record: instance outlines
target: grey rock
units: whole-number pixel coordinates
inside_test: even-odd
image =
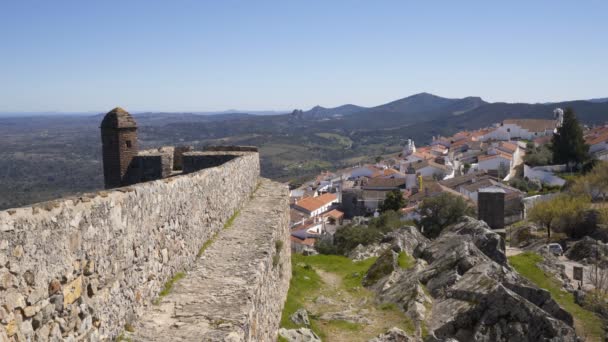
[[[324,313],[318,318],[321,320],[330,321],[335,320],[339,320],[348,322],[356,324],[371,324],[371,320],[366,317],[364,313],[360,313],[353,310],[348,310],[340,312],[334,312]]]
[[[367,341],[369,342],[415,342],[416,340],[399,328],[393,327],[387,331],[387,332]]]
[[[365,246],[360,244],[349,253],[348,257],[354,261],[361,261],[373,257],[377,257],[383,253],[390,248],[390,244],[373,244]]]
[[[398,254],[394,251],[392,249],[388,249],[381,255],[369,269],[366,274],[365,278],[363,280],[363,286],[370,286],[374,285],[383,278],[391,274],[397,269],[397,260]]]
[[[566,257],[573,260],[581,262],[585,262],[593,260],[597,258],[603,263],[608,265],[608,245],[598,240],[596,240],[587,236],[573,244],[565,253]]]
[[[335,301],[322,295],[316,298],[315,301],[316,304],[326,305],[330,305],[335,304]]]
[[[302,308],[300,308],[294,313],[290,316],[291,321],[296,324],[310,326],[310,322],[308,316],[308,314],[306,310]]]
[[[510,268],[504,256],[504,243],[499,235],[489,230],[485,223],[467,218],[444,230],[438,238],[419,248],[418,256],[426,262],[418,261],[414,268],[394,273],[379,280],[370,288],[376,291],[380,302],[391,302],[402,308],[415,324],[417,339],[425,327],[434,341],[442,341],[452,338],[462,341],[536,341],[541,340],[564,341],[575,341],[577,337],[572,326],[572,317],[555,302],[547,291],[539,289]]]
[[[405,226],[387,234],[383,240],[386,243],[390,243],[392,247],[396,252],[403,251],[412,256],[417,257],[420,250],[424,249],[427,244],[428,246],[429,240],[415,227],[409,226]]]
[[[293,329],[289,329],[280,328],[279,331],[279,335],[286,339],[287,341],[292,342],[321,342],[321,339],[311,330],[307,328]]]

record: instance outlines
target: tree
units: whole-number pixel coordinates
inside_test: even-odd
[[[444,228],[457,222],[460,217],[472,215],[474,211],[462,197],[446,193],[442,193],[437,196],[427,198],[423,200],[418,209],[418,214],[422,217],[418,223],[423,234],[430,238],[434,238],[438,236]]]
[[[574,112],[571,108],[567,108],[564,114],[564,118],[562,126],[558,128],[552,139],[553,162],[557,164],[561,164],[576,165],[578,167],[582,166],[589,158],[589,146],[584,143],[583,132]]]
[[[604,161],[598,161],[591,171],[584,175],[576,179],[570,188],[570,192],[576,195],[581,195],[588,196],[594,201],[602,199],[601,200],[605,201],[608,194],[608,162]]]
[[[570,236],[576,235],[575,229],[583,222],[585,209],[589,207],[589,197],[581,196],[576,197],[565,194],[561,194],[551,199],[538,203],[533,207],[528,214],[528,219],[539,224],[547,229],[547,240],[550,241],[552,229],[559,227]]]
[[[379,208],[381,212],[391,211],[397,211],[401,209],[401,208],[405,206],[405,201],[402,194],[400,190],[396,189],[387,193],[387,194],[384,200],[380,205]]]

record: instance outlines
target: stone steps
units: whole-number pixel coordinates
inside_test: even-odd
[[[133,324],[134,333],[125,332],[125,337],[135,341],[267,341],[276,340],[276,334],[291,275],[289,232],[289,213],[288,190],[284,185],[261,179],[260,185],[249,201],[240,211],[230,227],[223,229],[196,262],[186,276],[175,284],[171,292],[156,305],[151,305],[142,317]]]

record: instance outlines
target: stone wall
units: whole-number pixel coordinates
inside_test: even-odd
[[[155,298],[167,280],[177,272],[187,269],[194,261],[200,249],[249,198],[259,180],[259,159],[257,153],[245,153],[223,165],[189,174],[80,197],[60,200],[12,210],[0,211],[0,340],[32,340],[63,339],[102,340],[115,338],[129,324],[142,314],[145,305]]]
[[[239,156],[250,152],[227,151],[225,152],[207,151],[203,152],[199,151],[187,152],[182,155],[183,173],[187,174],[188,173],[195,172],[202,169],[213,167],[224,164],[228,161],[238,157]]]

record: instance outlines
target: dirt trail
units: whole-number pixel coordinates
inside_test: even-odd
[[[356,291],[349,291],[344,287],[343,280],[340,275],[315,268],[316,272],[324,284],[319,290],[317,297],[306,302],[305,307],[312,315],[318,328],[325,334],[325,341],[346,342],[367,341],[393,327],[397,327],[406,330],[409,323],[405,315],[393,306],[382,306],[374,303],[374,294],[369,290],[362,288]],[[333,314],[337,316],[333,318],[327,316]]]

